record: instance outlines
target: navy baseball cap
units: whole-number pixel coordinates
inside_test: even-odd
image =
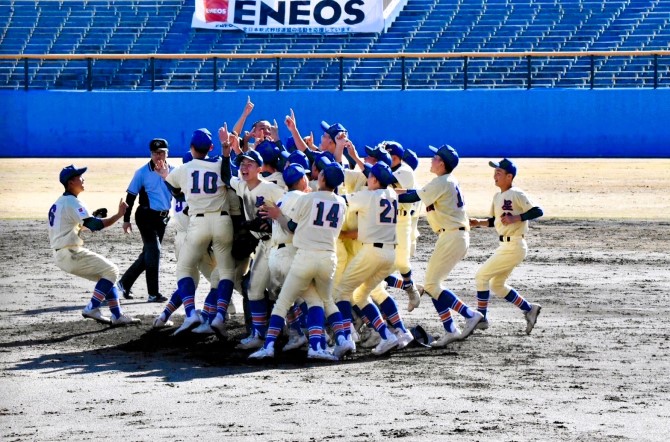
[[[286,185],[289,187],[298,182],[301,178],[305,176],[307,172],[304,167],[299,164],[289,164],[282,172],[282,176]]]
[[[366,155],[374,158],[378,161],[380,161],[390,166],[392,164],[392,160],[389,152],[383,149],[379,146],[371,147],[366,145],[365,148]]]
[[[409,149],[405,149],[405,152],[402,158],[403,161],[407,164],[414,170],[416,170],[419,164],[419,160],[417,155],[413,150]]]
[[[212,141],[212,136],[208,129],[205,128],[201,128],[195,131],[194,130],[191,140],[191,144],[197,151],[201,153],[205,153],[209,151],[213,144]]]
[[[324,177],[326,185],[331,189],[335,189],[344,182],[344,171],[342,167],[339,163],[332,161],[325,157],[322,157],[322,162],[324,166],[322,170]]]
[[[185,164],[193,160],[193,156],[190,150],[183,155],[182,160],[182,164]]]
[[[506,158],[505,158],[498,162],[489,161],[489,164],[491,167],[498,168],[505,170],[507,173],[511,174],[515,177],[517,172],[517,168],[515,164],[510,160]]]
[[[331,162],[335,162],[334,156],[330,152],[324,151],[315,154],[314,160],[314,164],[316,165],[318,171],[323,170],[326,165]]]
[[[398,157],[402,159],[404,154],[405,150],[401,144],[397,142],[393,141],[385,141],[381,143],[383,148],[384,148],[392,155],[398,156]]]
[[[60,173],[59,180],[62,185],[67,186],[67,183],[70,179],[81,175],[87,171],[87,167],[77,168],[73,165],[69,165],[62,169]]]
[[[235,165],[239,166],[244,158],[248,159],[256,162],[259,166],[263,166],[263,159],[259,153],[257,151],[253,150],[249,150],[246,152],[244,152],[236,157],[235,160]]]
[[[370,172],[375,176],[382,186],[387,186],[392,184],[397,181],[391,170],[389,166],[382,162],[378,162],[371,167]]]
[[[272,141],[266,140],[254,146],[254,150],[259,153],[262,158],[264,163],[276,163],[280,156],[287,160],[289,153],[277,147]]]
[[[154,138],[150,143],[150,151],[154,152],[157,151],[168,151],[168,144],[166,140],[161,138]]]
[[[291,164],[300,164],[309,174],[311,169],[309,160],[305,154],[302,151],[296,150],[291,152],[286,161]]]
[[[288,151],[291,152],[295,151],[297,148],[295,141],[293,137],[289,137],[286,142],[285,146]]]
[[[439,148],[436,148],[432,146],[429,146],[429,149],[440,157],[445,164],[453,169],[455,169],[459,162],[459,158],[458,154],[455,149],[448,145],[444,145]]]
[[[347,132],[347,130],[344,126],[339,123],[337,123],[330,125],[326,122],[322,120],[321,125],[322,130],[330,136],[333,141],[334,141],[337,135],[341,132]]]

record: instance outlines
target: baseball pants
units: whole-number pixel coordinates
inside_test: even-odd
[[[105,279],[115,284],[119,276],[119,271],[118,267],[106,258],[87,249],[82,247],[67,247],[54,252],[54,256],[55,264],[62,270],[68,273],[96,282],[101,279]]]
[[[438,299],[442,291],[442,281],[446,279],[455,266],[466,256],[469,245],[469,231],[453,230],[451,231],[443,231],[439,236],[433,252],[428,262],[425,275],[425,281],[424,285],[425,289],[434,299]]]
[[[511,242],[501,242],[499,246],[494,253],[480,268],[475,275],[475,279],[477,291],[485,291],[490,289],[494,294],[500,297],[505,297],[513,288],[505,283],[514,268],[522,262],[526,256],[527,252],[527,245],[525,239],[518,237],[512,237]]]

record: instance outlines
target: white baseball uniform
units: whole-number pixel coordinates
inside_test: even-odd
[[[491,290],[496,296],[505,297],[513,288],[505,283],[513,269],[522,262],[527,253],[527,245],[524,237],[528,232],[528,220],[507,225],[502,224],[502,214],[519,215],[526,212],[536,206],[520,188],[512,187],[504,192],[499,192],[494,196],[489,216],[495,218],[494,226],[499,235],[500,244],[492,256],[480,267],[475,276],[477,291]]]
[[[449,274],[456,264],[464,258],[469,246],[469,221],[464,206],[464,202],[459,189],[457,180],[450,173],[436,177],[423,188],[417,190],[417,194],[426,207],[428,221],[433,231],[439,235],[436,245],[427,265],[424,288],[435,299],[439,298],[442,291],[442,282]]]
[[[410,258],[411,254],[412,232],[412,220],[411,215],[415,205],[414,203],[400,203],[398,209],[398,215],[396,229],[397,238],[396,259],[396,267],[402,274],[406,274],[411,271]],[[413,169],[404,163],[402,163],[392,172],[398,182],[399,187],[405,189],[415,189],[415,178]]]

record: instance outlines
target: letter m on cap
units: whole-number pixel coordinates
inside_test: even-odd
[[[228,0],[204,0],[205,8],[205,22],[227,22],[228,10],[229,3]]]

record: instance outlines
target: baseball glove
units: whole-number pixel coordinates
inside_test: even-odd
[[[99,208],[92,212],[92,216],[94,217],[101,218],[106,218],[108,215],[108,210],[105,208]]]
[[[232,247],[231,254],[234,259],[239,261],[248,258],[254,251],[259,241],[248,229],[241,228],[235,231]]]

